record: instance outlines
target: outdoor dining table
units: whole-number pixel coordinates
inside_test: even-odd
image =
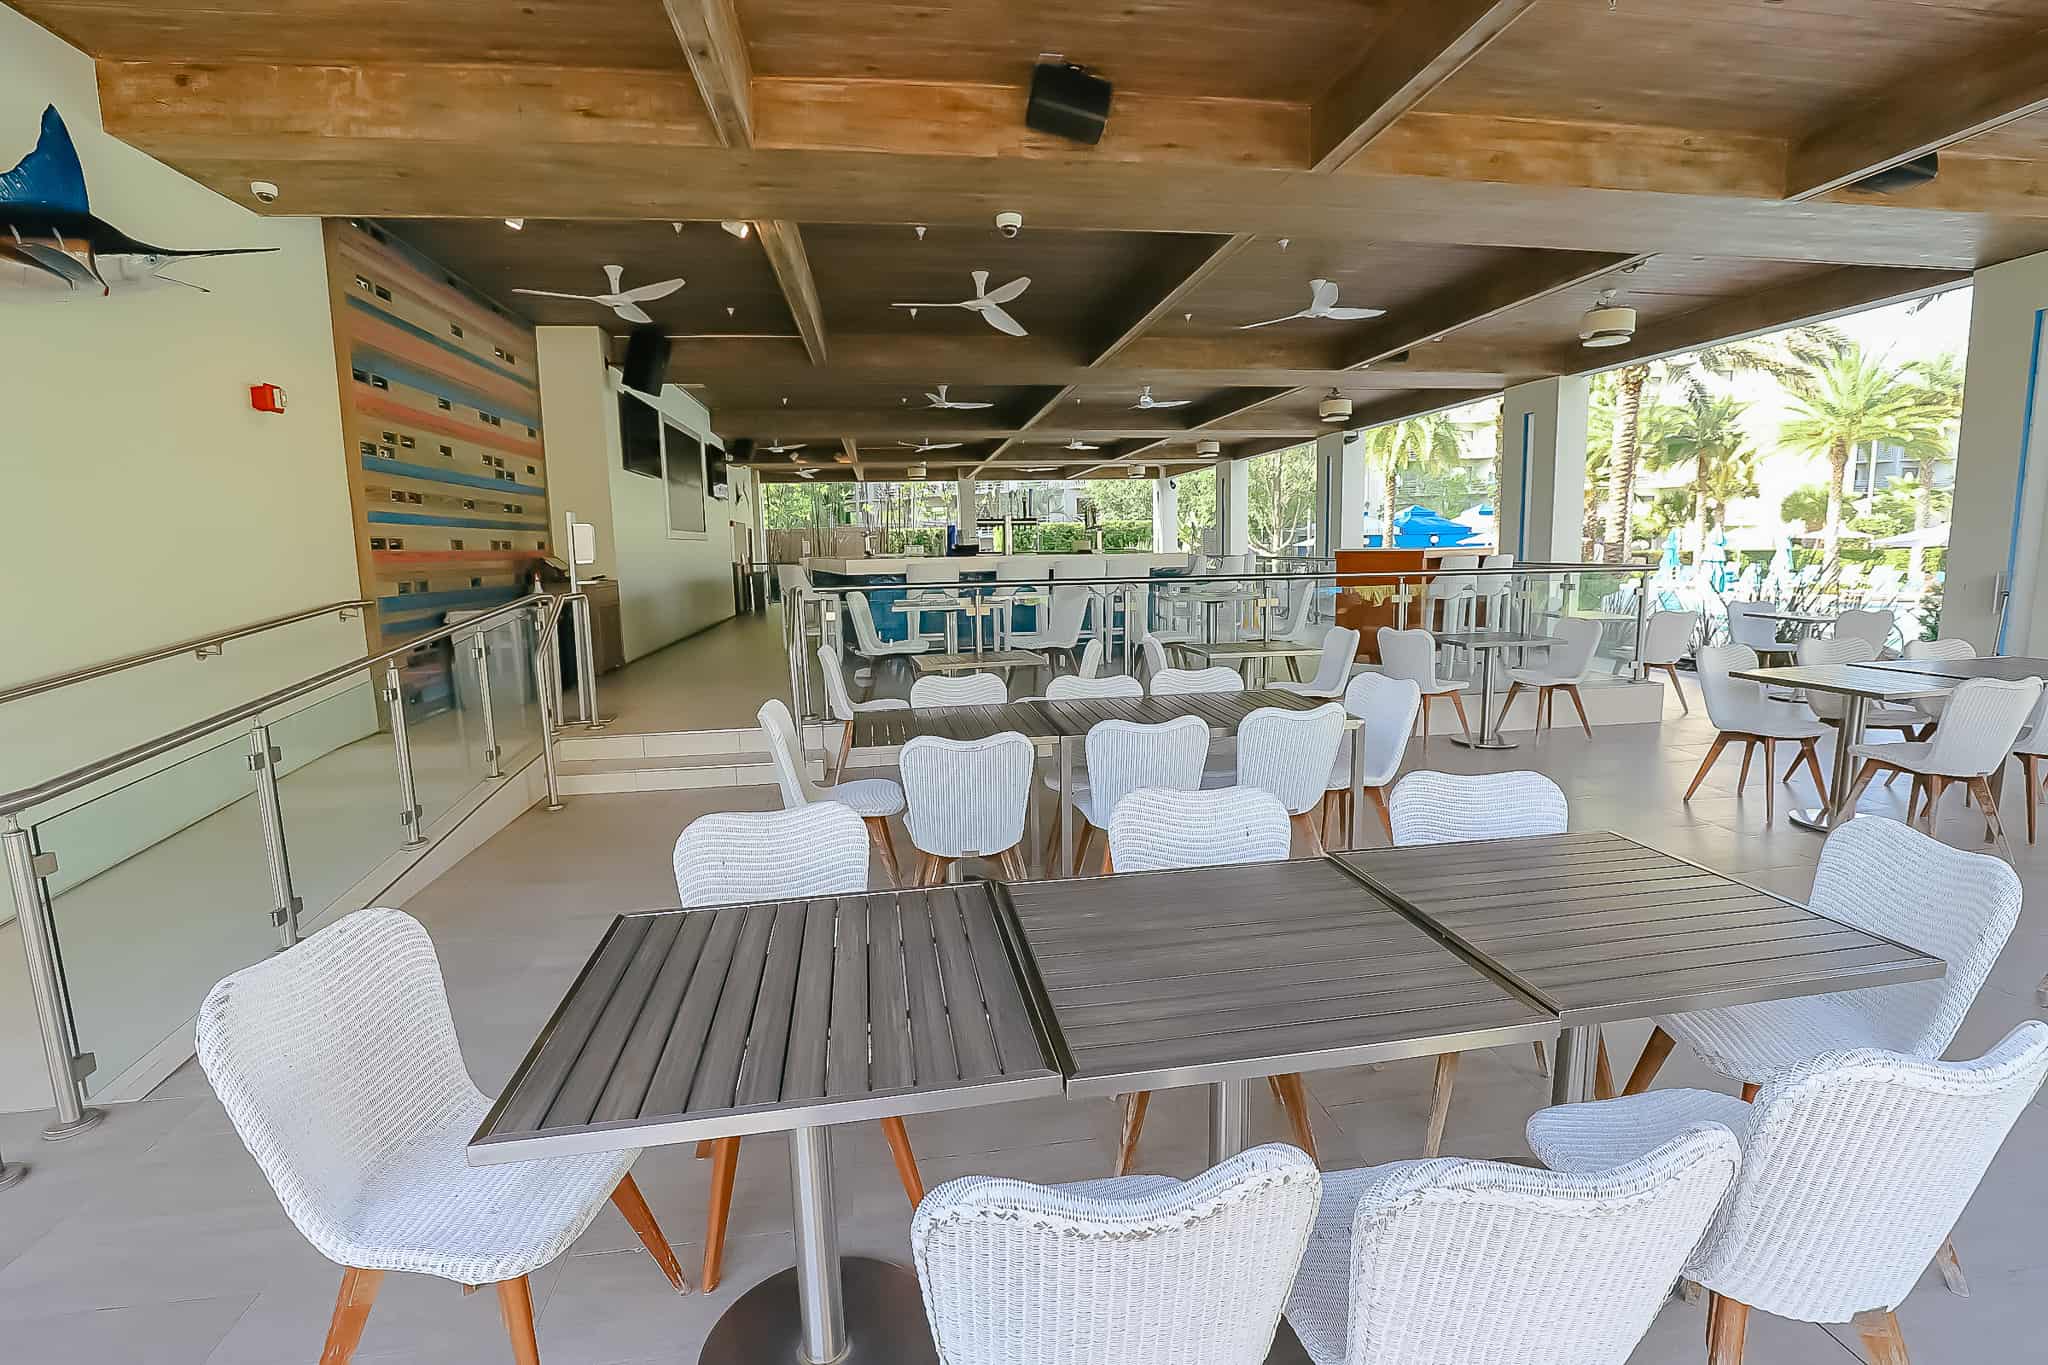
[[[1042,668],[1048,661],[1044,654],[1022,649],[1011,649],[981,653],[918,654],[909,656],[916,671],[922,674],[951,674],[961,672],[1006,672],[1018,668]]]
[[[1206,665],[1242,667],[1247,674],[1248,686],[1255,681],[1263,683],[1274,659],[1320,658],[1321,647],[1292,640],[1256,640],[1183,644],[1178,647]]]
[[[1081,1098],[1192,1084],[1210,1087],[1210,1158],[1225,1158],[1245,1145],[1247,1081],[1266,1076],[1558,1037],[1553,1099],[1570,1103],[1590,1095],[1592,1032],[1601,1022],[1940,977],[1941,961],[1813,914],[1794,903],[1614,834],[1595,832],[1051,882],[967,884],[617,917],[472,1139],[469,1161],[487,1164],[776,1132],[789,1134],[795,1265],[742,1293],[711,1330],[701,1365],[847,1361],[923,1365],[936,1359],[912,1272],[888,1261],[839,1255],[830,1151],[832,1125],[1058,1095]]]
[[[1515,742],[1505,740],[1500,733],[1500,718],[1493,715],[1493,703],[1495,695],[1494,659],[1499,652],[1508,648],[1553,647],[1559,643],[1555,637],[1535,635],[1514,630],[1478,630],[1440,634],[1436,638],[1437,645],[1467,649],[1478,655],[1481,685],[1480,709],[1482,722],[1477,736],[1451,736],[1453,742],[1472,749],[1503,750],[1519,747]]]
[[[943,614],[948,655],[959,651],[958,614],[969,609],[969,605],[954,593],[920,593],[912,592],[894,603],[891,609],[905,615],[911,637],[915,638],[923,634],[923,615],[928,614]]]
[[[2048,679],[2048,659],[2022,656],[1989,656],[1952,659],[1895,660],[1872,662],[1868,667],[1929,678],[1959,681],[1977,678],[1990,678],[2005,681],[2018,681],[2033,677]]]
[[[1959,679],[1869,663],[1766,667],[1730,671],[1730,677],[1802,690],[1834,693],[1844,697],[1844,712],[1838,725],[1826,806],[1792,811],[1789,818],[1796,826],[1824,833],[1829,832],[1852,814],[1846,801],[1854,778],[1854,750],[1863,742],[1865,713],[1869,702],[1907,702],[1949,693]]]

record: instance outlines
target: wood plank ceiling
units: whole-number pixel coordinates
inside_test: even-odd
[[[1197,467],[1199,441],[1239,458],[1316,433],[1316,400],[1335,389],[1367,424],[1461,402],[1524,378],[1581,371],[1951,287],[1983,265],[2048,248],[2048,0],[1310,0],[1255,8],[1228,0],[961,0],[941,6],[888,0],[446,0],[433,6],[387,0],[10,0],[96,57],[107,130],[245,203],[254,177],[284,186],[276,212],[376,218],[537,323],[625,327],[600,307],[510,291],[594,292],[612,263],[633,283],[682,275],[689,284],[648,310],[675,339],[670,369],[773,477],[887,477],[920,460],[933,476]],[[1025,83],[1041,53],[1088,64],[1117,85],[1107,135],[1089,148],[1024,128]],[[1009,307],[1030,334],[1009,337],[964,310],[888,306],[968,298],[973,270],[1032,283]],[[1579,348],[1577,319],[1608,288],[1641,313],[1636,341],[1613,352]],[[1306,307],[1314,277],[1384,317],[1244,327]],[[1882,195],[1844,187],[1933,148],[1942,168],[1931,183]],[[1004,240],[990,220],[1004,208],[1025,214],[1024,234]],[[925,396],[939,384],[978,409],[936,410]],[[718,229],[721,218],[753,223],[745,241]]]

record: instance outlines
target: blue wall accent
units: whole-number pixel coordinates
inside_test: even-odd
[[[380,375],[388,380],[519,425],[521,439],[525,439],[524,428],[531,427],[537,430],[541,427],[539,412],[516,408],[496,399],[480,396],[442,377],[412,368],[361,342],[351,348],[351,365],[353,369]]]
[[[367,471],[501,492],[514,492],[529,496],[544,497],[547,491],[541,487],[469,474],[372,456],[360,456],[362,467]]]
[[[1995,653],[2004,655],[2008,625],[2008,610],[2014,582],[2018,544],[2021,532],[2030,453],[2031,436],[2034,425],[2043,336],[2044,316],[2048,316],[2048,310],[2040,310],[2035,313],[2016,478],[2005,575],[2006,599],[2001,605]]]
[[[366,516],[366,521],[378,524],[413,525],[481,529],[501,529],[521,531],[544,531],[548,528],[542,522],[515,521],[401,512],[370,511]]]
[[[369,300],[352,295],[346,298],[347,304],[385,323],[438,347],[483,370],[512,381],[530,390],[537,388],[532,381],[515,371],[486,360],[455,344],[453,340],[437,335],[379,307]]]

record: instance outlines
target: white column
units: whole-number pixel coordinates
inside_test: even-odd
[[[961,544],[971,544],[976,542],[979,533],[977,524],[978,518],[976,503],[976,480],[972,474],[963,474],[958,477],[956,485],[956,506],[954,520]]]
[[[1219,542],[1217,553],[1221,555],[1240,555],[1249,552],[1249,461],[1241,459],[1225,459],[1217,465],[1217,497]]]
[[[1177,488],[1174,479],[1162,475],[1155,480],[1153,492],[1153,540],[1152,547],[1155,552],[1173,552],[1179,548],[1179,526]]]
[[[1579,562],[1584,508],[1589,379],[1571,375],[1512,386],[1505,391],[1505,448],[1501,465],[1497,525],[1500,550],[1522,561]]]
[[[1323,433],[1316,441],[1317,473],[1316,556],[1328,557],[1338,550],[1363,548],[1365,533],[1366,482],[1365,451],[1362,431]]]
[[[1946,554],[1940,635],[1968,639],[1980,650],[2032,655],[2048,647],[2048,594],[2042,550],[2044,504],[2048,504],[2048,395],[2040,392],[2045,313],[2048,309],[2048,254],[2039,254],[1976,272],[1949,546]]]

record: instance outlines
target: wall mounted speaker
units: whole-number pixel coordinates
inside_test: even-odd
[[[1100,141],[1106,125],[1113,89],[1111,83],[1087,72],[1083,67],[1067,64],[1040,63],[1035,67],[1025,116],[1028,128],[1093,146]]]

